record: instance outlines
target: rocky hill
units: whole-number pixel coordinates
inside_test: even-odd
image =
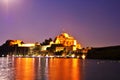
[[[93,48],[88,52],[87,57],[89,59],[109,59],[120,60],[120,46],[112,46],[108,47],[104,47],[98,48]]]

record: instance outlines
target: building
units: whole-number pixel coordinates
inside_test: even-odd
[[[25,50],[27,49],[26,55],[27,53],[29,55],[34,53],[33,49],[34,49],[36,45],[33,43],[25,43],[27,44],[23,43],[25,44],[18,44],[18,48],[21,48],[22,50],[26,49]]]
[[[14,54],[18,54],[19,56],[19,54],[24,55],[31,55],[39,52],[40,48],[40,44],[38,43],[25,43],[21,40],[8,40],[8,41],[11,46],[14,45],[12,46],[16,45],[14,50]]]
[[[41,51],[47,51],[48,50],[52,52],[55,52],[64,51],[62,50],[67,51],[76,51],[77,49],[81,49],[81,45],[76,41],[78,40],[73,39],[75,38],[71,36],[67,33],[61,33],[61,34],[55,37],[54,41],[50,40],[45,40],[45,42],[43,42],[42,46],[41,44]]]
[[[78,49],[81,49],[81,45],[76,41],[78,40],[73,39],[75,38],[71,36],[67,33],[62,33],[56,37],[54,41],[54,44],[61,44],[65,47],[67,51],[74,51]],[[58,49],[59,49],[59,48],[58,47]],[[60,47],[60,49],[61,49],[61,48]],[[56,51],[57,51],[57,50],[56,49]]]

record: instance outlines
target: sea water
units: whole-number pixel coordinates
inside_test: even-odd
[[[0,57],[0,80],[120,80],[120,62],[118,59],[117,61],[113,60],[99,60],[85,59],[85,60],[74,58],[43,58],[39,57],[33,58],[24,58],[6,57]]]

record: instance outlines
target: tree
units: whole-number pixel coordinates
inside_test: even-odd
[[[42,43],[40,44],[43,45],[49,45],[52,40],[52,38],[48,38],[50,39],[44,39],[46,40]]]

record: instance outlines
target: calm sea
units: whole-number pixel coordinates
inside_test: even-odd
[[[70,58],[15,58],[1,57],[0,60],[0,80],[120,80],[120,61],[106,60],[85,60]]]

